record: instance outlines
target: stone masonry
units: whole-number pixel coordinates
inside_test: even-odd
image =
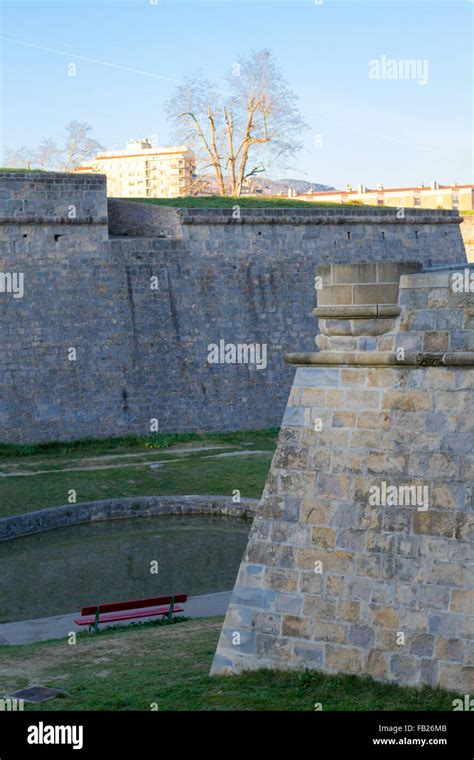
[[[225,674],[263,667],[313,669],[329,673],[369,674],[377,680],[416,685],[435,684],[462,694],[474,692],[474,521],[472,484],[474,477],[474,269],[465,267],[426,271],[412,264],[322,266],[316,271],[321,284],[315,316],[320,318],[319,352],[290,354],[286,359],[297,367],[272,465],[231,599],[212,667],[212,674]]]
[[[0,173],[0,285],[11,272],[24,274],[24,296],[19,299],[0,288],[0,441],[18,443],[129,435],[148,435],[152,418],[158,420],[160,430],[177,432],[260,428],[280,425],[294,371],[282,359],[288,351],[303,351],[312,327],[313,281],[315,265],[334,262],[406,261],[435,265],[453,264],[465,259],[457,212],[407,210],[401,218],[396,209],[364,208],[245,209],[173,209],[105,197],[105,176],[94,174],[4,173]],[[264,370],[250,364],[209,364],[208,345],[220,342],[267,345],[268,362]],[[69,360],[70,348],[76,351],[76,360]]]

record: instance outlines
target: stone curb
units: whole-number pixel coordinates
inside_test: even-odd
[[[177,496],[154,496],[132,497],[79,503],[75,505],[68,504],[4,518],[0,520],[0,541],[28,535],[52,529],[90,522],[124,518],[162,515],[211,514],[245,518],[254,517],[259,499],[244,498],[238,503],[233,503],[228,496],[195,495],[179,495]]]

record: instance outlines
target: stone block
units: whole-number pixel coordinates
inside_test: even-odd
[[[351,674],[362,674],[364,667],[364,658],[362,650],[354,647],[342,646],[334,644],[327,644],[326,651],[325,668],[330,672],[337,673],[339,672]]]
[[[313,628],[311,619],[292,615],[283,615],[281,632],[283,636],[295,638],[300,638],[311,639]]]
[[[461,590],[453,590],[451,596],[451,601],[450,610],[454,612],[462,612],[470,615],[474,615],[474,590],[466,589]],[[474,619],[473,621],[473,628],[474,626]]]
[[[474,667],[466,667],[452,663],[440,663],[440,669],[439,685],[442,688],[455,691],[459,694],[472,694],[474,691]]]
[[[379,606],[371,605],[372,615],[372,623],[374,626],[393,629],[399,629],[400,623],[398,611],[394,608],[385,606]]]
[[[427,634],[418,634],[410,638],[410,654],[421,657],[431,657],[433,652],[434,642],[434,636]]]
[[[298,573],[295,569],[271,568],[267,567],[265,571],[264,581],[263,584],[266,589],[273,589],[273,591],[296,592],[298,583]]]
[[[388,665],[388,655],[380,650],[374,649],[369,652],[367,663],[367,673],[377,680],[386,680],[389,674]]]
[[[336,542],[336,538],[335,531],[330,528],[318,527],[312,529],[312,542],[316,547],[320,547],[324,549],[331,549],[335,547]]]
[[[438,660],[448,660],[462,662],[465,648],[464,644],[460,639],[452,638],[447,638],[440,636],[436,641],[435,655]]]
[[[334,600],[307,594],[304,600],[303,609],[303,614],[309,618],[323,620],[331,621],[336,619],[336,612],[337,606]]]
[[[371,647],[374,645],[375,633],[373,627],[364,625],[355,624],[349,627],[348,639],[349,643],[366,649]]]
[[[345,625],[338,623],[332,623],[324,621],[318,621],[316,620],[314,624],[314,636],[315,640],[319,640],[328,641],[334,643],[343,644],[347,643],[347,634]]]

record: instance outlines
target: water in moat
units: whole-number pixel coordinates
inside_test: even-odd
[[[241,559],[246,548],[251,522],[247,519],[218,516],[169,516],[131,518],[84,524],[44,532],[0,543],[0,623],[66,614],[77,611],[84,605],[119,601],[175,593],[186,593],[191,596],[229,590],[233,588]]]

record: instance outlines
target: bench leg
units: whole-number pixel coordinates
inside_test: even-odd
[[[97,606],[95,616],[95,620],[93,626],[94,633],[97,633],[99,630],[99,617],[100,613],[99,610],[99,606]]]

